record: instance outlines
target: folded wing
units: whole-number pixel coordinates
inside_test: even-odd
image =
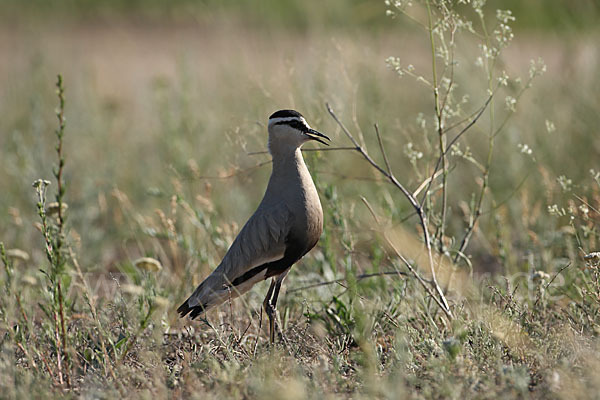
[[[251,274],[247,273],[262,265],[274,262],[283,258],[286,251],[286,238],[289,232],[293,217],[288,207],[284,202],[274,206],[268,207],[261,206],[252,216],[244,226],[230,247],[219,266],[202,282],[188,300],[177,309],[182,317],[191,312],[192,318],[212,307],[222,303],[229,298],[237,297],[250,289],[254,284],[267,278],[266,270]]]

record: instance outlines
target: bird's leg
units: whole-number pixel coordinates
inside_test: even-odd
[[[274,341],[274,311],[275,309],[271,302],[271,297],[276,286],[276,280],[272,278],[272,281],[266,296],[263,303],[263,307],[269,319],[269,335],[271,345]]]
[[[283,333],[278,321],[277,320],[277,311],[276,306],[280,289],[281,288],[281,284],[283,280],[284,279],[278,279],[276,280],[275,285],[273,296],[270,302],[271,304],[273,314],[273,318],[276,323],[282,338],[283,338]],[[271,343],[273,343],[274,339],[274,325],[273,328],[270,333],[271,335]],[[284,341],[285,343],[285,338]]]

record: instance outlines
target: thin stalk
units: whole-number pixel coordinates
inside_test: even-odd
[[[488,152],[485,167],[482,178],[483,180],[481,188],[479,192],[476,206],[469,219],[469,223],[467,227],[464,235],[453,261],[456,264],[460,258],[460,254],[464,252],[471,238],[478,220],[482,213],[482,208],[483,202],[489,183],[489,175],[493,158],[493,153],[495,134],[494,128],[495,124],[495,116],[493,99],[491,97],[489,111],[490,121],[488,147]],[[486,63],[488,71],[488,90],[493,94],[493,68],[494,62],[490,65]],[[483,31],[487,47],[490,48],[489,37],[484,18],[480,16]]]
[[[406,258],[402,255],[389,238],[384,230],[382,228],[382,235],[388,244],[394,251],[397,257],[401,259],[402,261],[428,294],[430,299],[434,300],[443,311],[444,307],[439,298],[434,295],[431,291],[430,285],[425,284],[427,283],[431,284],[431,282],[426,281],[413,267]],[[361,199],[368,209],[373,217],[376,223],[381,227],[381,223],[374,210],[365,197],[361,197]],[[397,270],[394,272],[397,274],[401,274],[403,273]]]
[[[342,283],[347,281],[347,278],[341,278],[339,279],[319,282],[298,288],[288,289],[286,292],[287,294],[306,290],[318,287],[326,286],[338,283]],[[406,276],[407,274],[401,271],[383,271],[383,272],[363,274],[355,276],[356,281],[374,277],[389,276]]]
[[[426,213],[415,197],[399,182],[393,174],[388,172],[375,162],[363,147],[355,139],[328,104],[326,104],[328,111],[331,116],[356,148],[353,149],[358,152],[368,163],[391,182],[394,186],[400,190],[415,210],[419,218],[422,229],[429,262],[430,270],[432,276],[431,283],[439,298],[435,299],[448,318],[452,320],[453,316],[450,307],[442,290],[436,278],[435,267],[433,259],[430,234],[428,228],[428,222]],[[407,261],[401,257],[406,264]]]
[[[433,30],[433,25],[430,1],[428,0],[426,4],[428,20],[428,29],[431,52],[432,74],[432,80],[434,100],[434,111],[437,119],[438,127],[438,133],[440,156],[442,164],[442,196],[441,219],[438,229],[440,237],[443,237],[444,233],[444,227],[446,216],[447,194],[446,185],[447,187],[447,162],[445,150],[443,120],[443,112],[440,106],[440,101],[435,46],[435,38]],[[439,234],[436,231],[436,236]]]
[[[66,362],[70,362],[70,357],[67,350],[67,339],[65,323],[64,302],[61,284],[60,279],[58,282],[58,297],[59,309],[60,323],[61,333],[63,348],[63,354],[64,352]],[[67,384],[70,388],[71,382],[68,363],[65,367],[65,372]]]
[[[56,386],[59,386],[60,384],[56,379],[52,370],[50,367],[48,362],[44,356],[44,355],[36,351],[37,356],[42,360],[42,362],[44,365],[48,374],[49,375]]]
[[[56,150],[58,161],[58,166],[54,173],[57,183],[57,187],[56,200],[58,205],[57,226],[57,231],[55,239],[54,248],[55,264],[53,264],[53,277],[55,280],[57,295],[63,349],[66,363],[65,368],[65,373],[68,386],[71,386],[69,370],[70,358],[66,349],[67,345],[66,326],[64,310],[64,297],[62,291],[61,278],[65,261],[63,257],[64,235],[65,216],[63,210],[63,200],[65,192],[64,181],[63,177],[65,161],[63,151],[63,140],[66,123],[64,113],[65,102],[63,80],[62,76],[58,74],[56,85],[59,104],[56,113],[58,121],[58,127],[55,131],[57,142]]]
[[[444,124],[443,112],[449,97],[452,93],[454,81],[454,43],[455,27],[451,29],[450,50],[451,55],[450,62],[450,81],[442,102],[441,107],[438,107],[438,131],[440,151],[440,158],[442,161],[442,204],[441,209],[442,211],[439,226],[438,238],[439,242],[440,264],[443,256],[446,252],[446,248],[444,244],[445,229],[447,214],[447,199],[448,195],[447,186],[447,180],[449,172],[447,162],[447,153],[449,149],[446,144],[447,136]]]
[[[65,127],[64,107],[65,103],[63,81],[61,74],[57,75],[57,82],[56,84],[59,101],[59,106],[56,113],[59,124],[58,129],[55,131],[58,141],[56,149],[58,160],[58,168],[55,172],[55,176],[57,180],[57,189],[56,200],[58,204],[58,235],[56,241],[57,245],[55,250],[57,254],[57,265],[61,265],[61,250],[63,243],[63,230],[65,219],[63,212],[63,199],[65,192],[63,177],[63,173],[65,161],[63,153],[63,139]]]
[[[7,297],[14,294],[16,301],[18,307],[22,317],[26,328],[29,332],[29,322],[21,302],[20,293],[14,292],[13,287],[13,265],[7,256],[5,247],[3,242],[0,242],[0,259],[2,260],[6,274],[5,287]]]
[[[495,92],[488,97],[486,101],[480,109],[476,112],[474,116],[468,124],[447,144],[445,151],[447,153],[451,148],[467,131],[471,129],[480,118],[488,107],[495,93]],[[423,191],[423,196],[420,203],[423,207],[428,198],[429,198],[428,194],[431,187],[435,178],[440,170],[440,166],[442,161],[440,156],[437,161],[436,166],[430,178],[428,178],[429,182],[423,182],[420,187],[427,183],[427,188]]]
[[[46,256],[51,265],[54,265],[55,259],[52,241],[50,237],[50,234],[48,229],[46,211],[45,212],[46,198],[46,193],[47,187],[50,183],[49,181],[38,179],[33,184],[33,186],[36,190],[38,200],[37,205],[38,214],[42,222],[42,234],[44,238],[44,248]]]
[[[33,358],[26,349],[23,345],[22,343],[18,342],[16,344],[19,349],[24,353],[29,362],[32,367],[38,371],[39,371],[38,367]]]
[[[141,321],[139,326],[133,336],[128,339],[126,346],[123,352],[119,358],[118,364],[122,364],[123,363],[127,355],[130,351],[133,345],[137,340],[138,336],[145,330],[148,325],[149,320],[155,309],[153,305],[149,304],[147,313]]]
[[[60,385],[64,384],[62,369],[62,355],[64,352],[62,348],[60,336],[59,331],[59,327],[57,313],[53,312],[54,327],[55,335],[55,341],[57,349],[56,353],[57,363],[58,380]]]

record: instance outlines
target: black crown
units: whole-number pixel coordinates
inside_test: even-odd
[[[272,114],[269,118],[269,119],[278,118],[294,118],[292,117],[299,118],[303,118],[303,116],[298,112],[294,110],[279,110]]]

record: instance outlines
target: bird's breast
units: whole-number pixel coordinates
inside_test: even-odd
[[[292,223],[289,231],[296,237],[302,237],[305,241],[307,251],[315,245],[321,235],[323,228],[323,212],[317,190],[298,148],[293,157],[283,159],[274,157],[273,172],[263,202],[274,203],[285,202],[292,215]]]
[[[315,186],[309,174],[309,182],[304,182],[303,205],[302,225],[305,230],[308,244],[313,245],[317,242],[323,231],[323,213],[321,203]]]

